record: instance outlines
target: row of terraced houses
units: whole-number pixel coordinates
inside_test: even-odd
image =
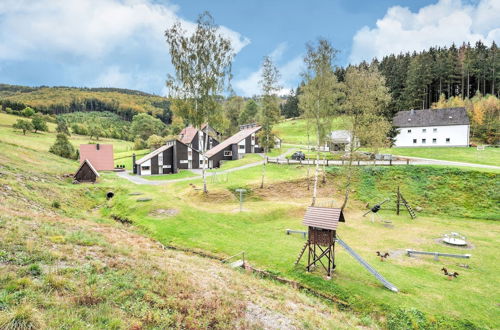
[[[134,167],[134,173],[140,175],[146,175],[169,174],[176,173],[181,169],[202,169],[204,161],[201,152],[204,148],[204,144],[207,143],[207,150],[205,154],[206,168],[217,168],[225,161],[241,159],[246,154],[263,152],[263,148],[259,146],[257,132],[262,128],[254,124],[242,125],[237,133],[225,140],[221,141],[221,134],[208,125],[204,125],[199,129],[190,126],[183,129],[177,139],[172,140],[138,160],[133,159]],[[280,141],[276,140],[278,149]]]

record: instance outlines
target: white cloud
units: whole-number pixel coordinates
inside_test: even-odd
[[[161,48],[166,49],[164,34],[164,30],[180,18],[176,14],[177,6],[155,4],[148,0],[67,0],[63,1],[55,0],[34,1],[26,0],[17,1],[7,0],[0,7],[0,59],[19,60],[46,52],[51,53],[64,53],[96,59],[101,57],[124,45],[132,39],[140,40],[145,46],[144,51]],[[238,33],[222,26],[220,32],[231,40],[234,48],[238,52],[249,43],[248,39],[243,37]],[[180,19],[187,31],[194,30],[195,23]]]
[[[376,27],[371,29],[366,26],[359,30],[354,36],[352,50],[349,58],[351,63],[358,63],[363,60],[370,60],[375,57],[379,58],[391,53],[399,54],[401,52],[421,51],[432,46],[449,46],[453,43],[460,45],[463,41],[473,43],[480,40],[490,45],[493,40],[498,43],[500,39],[500,0],[481,0],[474,5],[465,4],[460,0],[440,0],[435,4],[429,5],[414,13],[405,7],[397,6],[389,8],[385,16],[376,22]]]
[[[282,88],[278,93],[281,96],[289,94],[291,90],[295,89],[298,79],[303,68],[303,60],[302,56],[298,56],[281,65],[277,65],[281,77],[279,83]],[[261,89],[258,82],[261,80],[262,71],[260,67],[259,69],[248,74],[247,77],[239,80],[234,83],[235,86],[240,95],[249,97],[261,94]],[[282,58],[287,48],[286,43],[280,43],[269,55],[275,64]]]

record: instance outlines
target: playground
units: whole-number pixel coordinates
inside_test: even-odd
[[[166,245],[175,246],[225,258],[245,251],[245,259],[251,266],[300,283],[317,291],[344,301],[355,310],[361,313],[386,315],[395,312],[399,308],[414,309],[433,316],[472,322],[494,328],[499,325],[493,316],[497,310],[494,302],[499,300],[495,284],[500,270],[496,262],[497,249],[496,242],[500,228],[493,220],[498,213],[497,207],[481,197],[491,194],[490,186],[480,183],[495,180],[497,174],[466,170],[433,168],[423,169],[415,166],[382,169],[364,169],[354,187],[353,198],[345,212],[345,223],[341,223],[337,231],[339,240],[335,246],[335,269],[329,279],[322,266],[313,267],[307,272],[304,258],[298,265],[294,264],[307,238],[300,234],[286,234],[286,230],[307,231],[302,222],[306,208],[310,203],[310,192],[304,179],[306,172],[304,167],[284,167],[268,164],[266,182],[264,189],[259,188],[261,167],[243,169],[223,180],[209,181],[209,192],[207,196],[200,191],[201,180],[171,183],[159,186],[139,186],[113,176],[105,179],[112,185],[117,179],[121,188],[128,192],[139,191],[153,200],[143,203],[134,202],[137,196],[130,196],[126,193],[117,194],[103,212],[105,216],[126,215],[143,231]],[[319,187],[318,206],[339,207],[341,200],[341,182],[333,169],[328,171],[327,183]],[[463,233],[471,244],[469,248],[453,247],[442,242],[443,235],[452,231]],[[396,214],[397,187],[394,178],[401,184],[401,193],[417,214],[414,220],[405,206],[401,204],[400,215]],[[470,258],[439,257],[437,261],[433,255],[408,255],[407,250],[455,254],[470,254]],[[370,215],[363,216],[371,207],[387,198],[391,200],[383,204],[372,222]],[[368,268],[372,268],[398,290],[388,290]],[[243,212],[239,212],[239,188],[245,188]],[[171,209],[176,211],[172,215],[158,216],[157,209]],[[443,273],[442,268],[461,274],[451,280]],[[376,251],[390,254],[382,263]],[[444,189],[453,189],[454,199],[449,199],[449,192]],[[439,184],[439,178],[446,180],[447,184]],[[474,192],[469,185],[474,185]]]

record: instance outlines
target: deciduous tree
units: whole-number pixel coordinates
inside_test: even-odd
[[[230,40],[220,34],[220,29],[214,22],[213,18],[207,11],[198,16],[196,29],[193,33],[189,33],[183,29],[180,22],[176,23],[165,32],[166,39],[169,46],[170,57],[176,74],[168,76],[167,85],[171,97],[175,100],[172,107],[175,113],[183,118],[199,130],[202,124],[207,123],[213,127],[220,126],[221,118],[221,108],[218,98],[222,93],[230,89],[231,69],[234,52]],[[204,192],[208,192],[205,171],[207,163],[205,155],[208,142],[208,134],[205,135],[201,156],[204,161],[202,169]]]
[[[319,169],[320,149],[325,143],[326,137],[331,131],[332,116],[339,112],[342,99],[344,99],[343,84],[338,82],[334,70],[332,62],[335,58],[336,51],[326,39],[320,39],[316,45],[310,44],[307,45],[307,54],[304,59],[306,70],[303,74],[305,85],[301,88],[302,93],[299,96],[299,105],[314,134],[317,142],[316,149],[317,154],[316,161],[312,201],[311,205],[314,206],[317,198],[317,188]]]
[[[32,123],[27,120],[19,119],[13,124],[13,128],[16,129],[21,130],[23,133],[23,135],[26,135],[26,132],[33,130],[33,126]]]

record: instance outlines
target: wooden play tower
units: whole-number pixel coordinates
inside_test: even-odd
[[[335,263],[334,250],[336,238],[336,232],[339,222],[345,222],[344,216],[340,208],[335,208],[315,207],[309,206],[307,210],[302,223],[308,227],[308,240],[304,245],[295,263],[298,264],[307,249],[308,260],[307,263],[307,271],[319,264],[325,269],[327,276],[331,276],[332,271],[335,269]]]

